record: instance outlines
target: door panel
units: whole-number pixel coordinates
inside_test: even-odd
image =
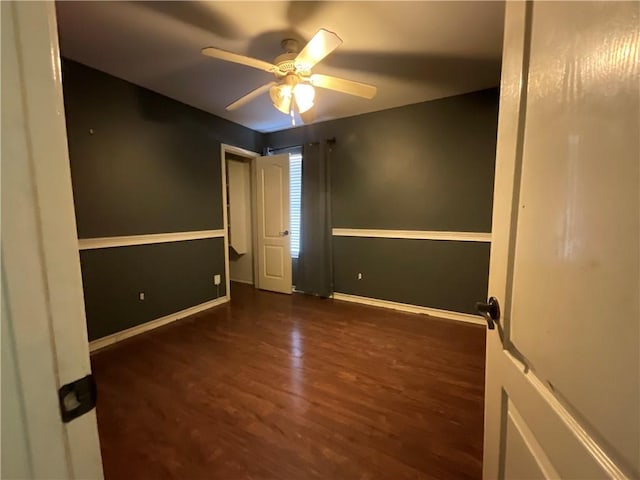
[[[286,254],[281,246],[265,246],[265,276],[276,279],[284,277],[284,270],[283,259]]]
[[[505,31],[489,293],[500,298],[503,312],[497,329],[487,336],[484,478],[602,478],[640,475],[640,149],[640,94],[638,89],[640,30],[638,2],[511,2],[506,5]]]
[[[2,2],[2,230],[2,435],[2,453],[14,455],[9,461],[2,457],[2,478],[103,478],[95,409],[67,423],[62,422],[58,393],[60,387],[91,373],[83,298],[64,114],[55,8],[53,2]],[[6,376],[5,359],[12,370]],[[8,422],[6,413],[16,416]],[[13,381],[13,385],[6,385],[5,380]]]
[[[525,367],[506,350],[501,354],[503,389],[503,405],[506,415],[514,416],[513,411],[517,412],[521,420],[518,424],[528,427],[520,429],[525,435],[531,455],[537,459],[537,465],[542,471],[557,472],[560,478],[606,478],[617,475],[622,478],[621,471],[580,422],[567,410],[556,396],[535,374],[530,368]],[[503,439],[503,448],[509,450],[509,444]],[[547,478],[558,478],[558,476],[550,474]],[[524,478],[540,478],[532,475]]]
[[[289,227],[289,210],[290,206],[289,191],[289,155],[280,155],[256,158],[255,163],[255,170],[257,178],[257,213],[258,288],[290,294],[292,289],[292,280]]]
[[[638,321],[640,314],[638,180],[640,169],[637,140],[640,130],[638,110],[638,77],[631,79],[633,55],[623,55],[637,40],[638,16],[632,24],[637,4],[587,4],[578,8],[572,3],[549,4],[535,3],[533,9],[529,76],[530,94],[527,101],[514,272],[511,340],[540,378],[581,417],[586,418],[595,432],[638,469],[638,433],[640,396],[638,390]],[[593,393],[595,379],[602,394],[617,399],[615,408],[608,407],[601,396]],[[537,85],[545,85],[544,91],[538,91]]]
[[[519,413],[513,402],[507,401],[507,412],[505,462],[505,478],[513,479],[524,478],[541,478],[558,477],[557,473],[547,467],[550,463],[526,422]]]
[[[284,197],[287,192],[284,191],[283,178],[284,174],[283,169],[279,164],[268,164],[263,169],[262,182],[262,189],[264,201],[264,223],[265,227],[264,236],[272,238],[279,237],[281,232],[285,230],[284,205]]]

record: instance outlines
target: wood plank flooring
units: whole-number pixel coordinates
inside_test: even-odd
[[[115,345],[91,356],[99,393],[97,412],[102,453],[106,479],[416,479],[421,478],[448,479],[481,478],[484,378],[484,329],[478,326],[300,295],[289,296],[258,291],[247,285],[232,285],[232,302]]]

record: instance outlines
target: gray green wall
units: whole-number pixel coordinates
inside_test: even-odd
[[[79,239],[89,238],[222,229],[220,146],[222,142],[258,152],[265,146],[279,148],[336,137],[331,166],[333,228],[490,232],[499,92],[493,89],[264,135],[72,61],[63,60],[63,83],[73,187]],[[225,295],[223,239],[207,239],[81,251],[81,258],[89,334],[92,340]],[[474,242],[333,237],[334,291],[472,314],[475,300],[486,297],[490,244]],[[215,274],[222,274],[222,284],[215,288],[212,279]],[[145,301],[139,301],[139,292],[145,292]]]
[[[220,238],[205,239],[111,248],[87,250],[80,251],[85,299],[90,338],[95,339],[153,320],[225,295],[225,285],[224,280],[218,290],[212,284],[213,274],[220,273],[224,277],[224,240]],[[145,294],[145,301],[139,301],[139,294],[143,290]]]
[[[222,211],[220,144],[225,143],[256,151],[262,150],[262,135],[251,130],[75,62],[65,59],[63,63],[63,84],[74,199],[79,239],[105,237],[223,229]],[[81,252],[81,260],[89,335],[92,340],[225,295],[224,250],[222,239],[200,240],[88,250]],[[214,274],[222,274],[222,284],[217,289],[213,284]],[[145,292],[145,301],[139,301],[139,292]]]
[[[497,129],[498,90],[491,89],[463,95],[273,133],[265,134],[265,145],[273,149],[336,138],[331,159],[332,217],[333,228],[470,232],[490,232]],[[453,241],[413,240],[333,237],[334,270],[334,290],[338,292],[473,314],[475,301],[486,297],[490,245],[486,243]],[[363,274],[363,280],[356,279],[358,272]]]
[[[476,242],[378,238],[334,237],[333,242],[334,268],[334,291],[361,296],[458,312],[472,313],[475,302],[487,296],[488,260],[490,247],[488,243]],[[363,274],[362,280],[357,279],[358,272]]]

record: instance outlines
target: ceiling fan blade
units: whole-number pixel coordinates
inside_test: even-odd
[[[331,76],[319,74],[314,74],[310,76],[310,81],[313,86],[315,86],[344,93],[369,99],[372,99],[377,94],[377,87],[367,84],[339,78]]]
[[[240,64],[269,72],[273,72],[278,70],[277,66],[271,63],[261,60],[230,52],[213,47],[204,47],[201,51],[204,55],[222,60]]]
[[[244,105],[260,95],[268,91],[272,86],[276,85],[276,82],[270,82],[267,84],[259,87],[240,98],[226,107],[226,111],[231,111],[236,109]]]
[[[298,70],[305,71],[309,70],[329,54],[342,44],[342,40],[334,33],[324,29],[320,29],[306,45],[297,56],[294,62]]]

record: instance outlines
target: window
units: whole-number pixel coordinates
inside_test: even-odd
[[[292,258],[298,258],[300,246],[301,220],[301,192],[302,170],[302,153],[291,153],[290,157],[290,245]]]

